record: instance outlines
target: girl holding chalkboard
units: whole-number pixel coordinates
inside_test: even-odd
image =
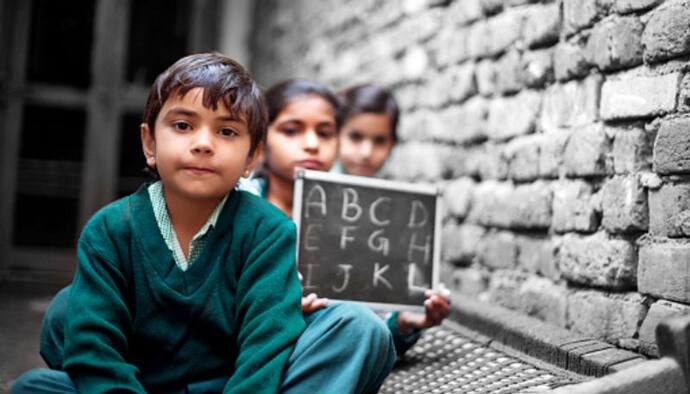
[[[380,86],[372,84],[361,84],[344,89],[339,94],[342,104],[342,125],[339,137],[339,160],[334,170],[353,175],[366,176],[375,176],[384,165],[397,141],[397,128],[399,117],[399,107],[390,91]],[[414,344],[419,337],[421,329],[440,324],[449,313],[449,301],[447,291],[442,294],[428,292],[425,306],[426,314],[407,312],[394,313],[386,320],[394,336],[397,351],[401,354]]]
[[[240,187],[249,188],[270,201],[288,215],[292,214],[295,169],[299,167],[329,172],[336,161],[343,113],[342,100],[321,84],[300,79],[286,81],[273,86],[266,93],[269,122],[267,137],[263,153],[263,164],[258,176]],[[415,343],[421,334],[421,329],[439,324],[448,315],[449,307],[447,296],[429,292],[425,303],[426,314],[403,312],[390,314],[385,324],[367,307],[352,303],[337,303],[329,304],[327,299],[318,298],[315,293],[303,298],[302,305],[309,332],[314,321],[325,321],[333,311],[343,311],[345,321],[357,321],[351,329],[362,331],[335,338],[335,349],[341,349],[346,355],[353,351],[362,355],[352,357],[387,359],[389,355],[383,349],[361,344],[359,339],[362,335],[369,336],[372,331],[379,332],[381,325],[385,329],[387,337],[393,339],[395,354],[401,355]],[[393,137],[397,119],[397,106],[386,91],[384,102],[390,99],[395,107],[395,114],[389,123]],[[314,366],[333,374],[334,370],[324,366]],[[373,175],[383,163],[373,166],[374,171],[363,175]],[[320,340],[317,334],[313,340]]]
[[[318,298],[315,293],[302,298],[302,309],[307,328],[298,341],[290,359],[295,365],[301,365],[302,371],[295,379],[304,387],[304,380],[309,380],[317,392],[340,393],[375,393],[392,368],[396,357],[394,342],[391,332],[381,319],[365,306],[356,303],[342,302],[330,304],[327,299]],[[263,148],[263,163],[258,177],[241,183],[239,187],[252,190],[267,199],[291,217],[294,185],[293,178],[296,167],[327,171],[334,165],[338,150],[338,133],[340,125],[340,102],[336,95],[323,85],[311,81],[298,79],[282,82],[270,88],[266,93],[269,122],[267,138]]]

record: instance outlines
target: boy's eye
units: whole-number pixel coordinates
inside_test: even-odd
[[[172,126],[176,129],[182,131],[186,131],[191,130],[191,125],[186,122],[182,121],[175,121]]]
[[[219,134],[223,136],[230,137],[234,136],[238,136],[239,134],[236,130],[229,128],[223,128],[219,130]]]

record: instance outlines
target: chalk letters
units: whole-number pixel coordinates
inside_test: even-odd
[[[326,199],[326,195],[325,191],[322,186],[316,184],[309,192],[305,204],[305,217],[308,218],[310,217],[310,209],[315,208],[320,209],[322,216],[326,216],[327,212]]]
[[[344,188],[343,191],[342,219],[348,222],[356,222],[362,214],[362,209],[358,202],[358,194],[356,190],[352,188]],[[355,213],[351,213],[352,210]]]

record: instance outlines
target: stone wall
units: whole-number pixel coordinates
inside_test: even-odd
[[[291,1],[261,0],[256,8],[252,68],[265,86],[287,77],[299,76],[323,81],[337,88],[353,83],[372,81],[392,87],[402,107],[401,140],[385,172],[391,177],[408,181],[439,182],[445,189],[446,220],[444,225],[443,276],[450,289],[530,314],[552,323],[605,340],[622,347],[655,355],[654,326],[667,315],[690,312],[690,17],[690,0],[505,0],[297,0]]]

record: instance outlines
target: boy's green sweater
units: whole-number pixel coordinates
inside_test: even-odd
[[[79,391],[84,393],[117,392],[168,392],[184,388],[185,384],[222,377],[229,377],[224,393],[277,393],[289,354],[305,326],[300,307],[300,288],[294,259],[295,235],[294,225],[284,214],[267,202],[246,192],[232,191],[200,256],[186,272],[178,268],[159,231],[146,188],[142,187],[139,191],[100,210],[87,224],[78,243],[78,267],[71,292],[67,314],[64,369],[74,381]]]

